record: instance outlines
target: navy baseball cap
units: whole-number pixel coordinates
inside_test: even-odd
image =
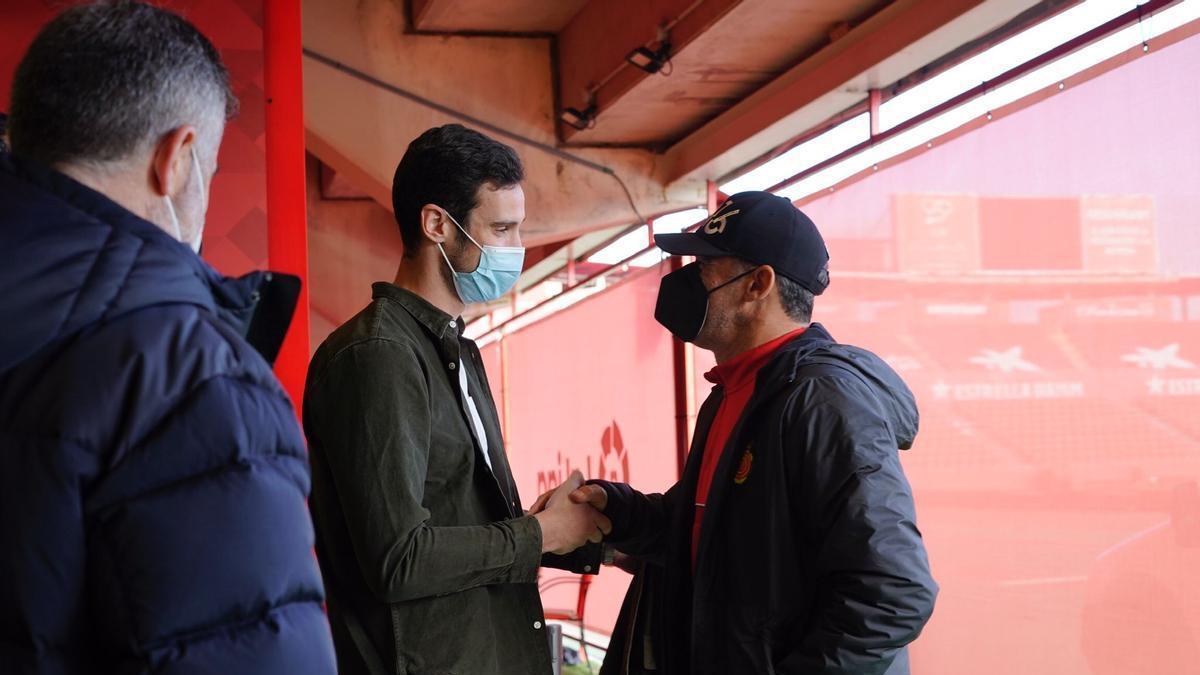
[[[655,243],[668,254],[707,257],[734,256],[758,265],[769,265],[778,273],[788,278],[815,295],[822,294],[829,284],[827,268],[829,257],[824,241],[815,224],[788,199],[762,191],[747,191],[730,196],[697,232],[654,235]]]

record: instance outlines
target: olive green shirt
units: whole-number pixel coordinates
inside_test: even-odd
[[[369,672],[368,663],[347,622],[360,624],[387,672],[473,675],[549,673],[550,654],[537,582],[542,546],[540,525],[524,513],[505,453],[496,408],[476,344],[461,336],[463,324],[412,293],[388,283],[375,283],[372,304],[331,334],[316,352],[310,367],[303,408],[313,472],[311,506],[317,539],[317,555],[327,587],[330,618],[341,674]],[[458,367],[466,367],[468,387],[485,429],[491,470],[474,435],[459,383]],[[593,571],[599,558],[599,547],[585,548],[587,571]],[[583,571],[580,557],[564,567]]]

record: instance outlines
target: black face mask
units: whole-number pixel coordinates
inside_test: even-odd
[[[708,302],[711,294],[753,272],[757,268],[752,268],[711,289],[706,288],[701,278],[699,262],[695,262],[663,277],[661,281],[655,312],[655,319],[677,337],[686,342],[693,342],[699,334],[707,318]]]

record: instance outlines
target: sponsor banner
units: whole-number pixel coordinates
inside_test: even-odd
[[[1200,396],[1200,377],[1182,378],[1167,378],[1155,375],[1145,381],[1149,396]]]
[[[1158,347],[1143,346],[1135,347],[1120,357],[1121,362],[1143,370],[1148,370],[1157,372],[1166,371],[1176,372],[1181,371],[1197,371],[1197,366],[1195,362],[1187,358],[1180,352],[1182,348],[1180,342],[1174,342]]]
[[[979,218],[978,199],[971,194],[895,194],[893,200],[897,239],[897,268],[903,272],[936,273],[961,273],[974,272],[980,270]]]
[[[1186,344],[1176,341],[1163,344],[1163,340],[1155,341],[1142,336],[1142,346],[1126,347],[1112,352],[1119,355],[1112,359],[1115,370],[1109,372],[1107,379],[1111,383],[1111,390],[1125,392],[1134,397],[1189,397],[1200,396],[1200,370],[1194,357],[1199,353],[1193,342]]]
[[[1151,195],[1082,195],[1081,200],[1081,215],[1085,271],[1097,273],[1119,273],[1152,274],[1158,271],[1158,244],[1154,201]]]

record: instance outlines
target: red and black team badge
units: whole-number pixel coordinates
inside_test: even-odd
[[[752,446],[747,448],[742,457],[738,468],[734,478],[734,482],[739,485],[745,483],[749,476],[752,467],[753,459]]]

